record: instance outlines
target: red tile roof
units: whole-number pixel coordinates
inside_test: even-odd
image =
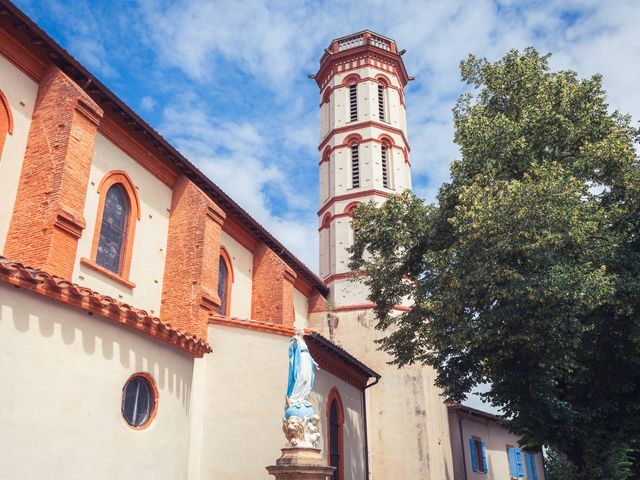
[[[89,288],[80,286],[65,279],[37,269],[30,268],[0,256],[0,282],[15,286],[47,297],[116,322],[186,351],[195,356],[200,357],[212,351],[210,345],[204,340],[194,335],[175,328],[170,323],[149,314],[144,310],[136,308],[95,291]]]

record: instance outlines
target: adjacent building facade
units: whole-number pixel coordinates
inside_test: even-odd
[[[321,60],[316,78],[321,92],[320,189],[320,273],[317,277],[277,240],[8,0],[0,0],[0,374],[5,392],[0,404],[0,434],[4,440],[0,465],[0,479],[64,478],[245,479],[267,478],[265,467],[275,460],[284,441],[280,426],[288,367],[286,350],[295,328],[304,328],[309,349],[320,366],[311,400],[321,417],[325,461],[337,467],[334,479],[472,479],[479,472],[458,464],[468,456],[458,445],[478,437],[484,449],[503,439],[497,426],[446,408],[434,383],[434,371],[424,367],[389,367],[387,355],[376,350],[373,310],[363,286],[347,278],[347,248],[353,240],[350,219],[356,204],[372,199],[378,202],[411,187],[404,90],[409,78],[394,40],[366,31],[333,41]],[[488,456],[488,478],[503,478],[497,457]],[[543,479],[541,462],[535,478]],[[411,306],[397,305],[398,313]]]

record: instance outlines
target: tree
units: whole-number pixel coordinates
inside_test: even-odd
[[[369,202],[356,209],[350,269],[363,276],[375,308],[379,329],[388,329],[380,344],[400,367],[417,361],[435,367],[438,382],[448,401],[461,402],[474,386],[488,382],[491,388],[483,397],[502,409],[507,426],[521,437],[521,443],[531,451],[547,444],[576,479],[626,478],[633,443],[640,435],[640,165],[634,147],[638,135],[628,116],[609,112],[600,76],[580,80],[574,71],[549,71],[548,58],[531,49],[512,51],[495,63],[471,56],[461,63],[462,79],[476,89],[460,97],[454,109],[455,136],[462,158],[451,163],[451,180],[440,188],[437,204],[428,205],[408,192],[388,200],[381,208]],[[412,300],[413,310],[396,316],[391,309],[405,298]]]

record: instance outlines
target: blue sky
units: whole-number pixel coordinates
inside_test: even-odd
[[[432,202],[440,184],[448,178],[448,164],[459,155],[453,139],[451,108],[464,87],[459,78],[459,62],[470,53],[496,60],[510,49],[531,46],[553,54],[551,64],[554,69],[572,68],[584,76],[602,73],[612,107],[640,119],[640,10],[635,0],[591,1],[480,0],[468,1],[358,1],[284,1],[122,0],[15,0],[17,5],[90,70],[313,269],[317,269],[317,247],[319,95],[316,84],[306,76],[316,72],[320,55],[331,39],[367,28],[396,39],[400,48],[408,49],[404,57],[409,74],[417,77],[406,89],[413,178],[416,194]],[[475,397],[468,404],[480,406]]]
[[[400,48],[407,48],[404,58],[410,74],[418,77],[406,90],[415,193],[432,202],[440,184],[448,178],[448,164],[459,155],[453,138],[451,107],[464,87],[459,78],[458,63],[470,53],[496,60],[509,49],[533,45],[541,51],[553,53],[553,68],[574,68],[584,77],[603,72],[612,106],[640,118],[640,94],[637,87],[640,70],[640,11],[635,1],[501,1],[479,0],[462,2],[420,1],[395,2],[283,1],[117,0],[17,0],[17,5],[216,182],[313,269],[317,270],[318,151],[318,87],[306,75],[317,70],[319,57],[331,39],[367,28],[396,39]]]

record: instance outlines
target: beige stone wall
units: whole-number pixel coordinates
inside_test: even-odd
[[[57,478],[69,480],[100,480],[146,478],[173,480],[186,478],[188,449],[189,419],[193,360],[191,356],[161,342],[97,316],[92,316],[51,300],[1,284],[0,289],[0,375],[4,393],[0,399],[0,430],[3,441],[0,468],[0,478],[18,480]],[[136,431],[128,427],[121,415],[122,389],[129,376],[137,372],[148,372],[155,379],[159,394],[157,417],[146,430]]]
[[[293,295],[293,299],[294,315],[295,321],[294,326],[297,328],[306,328],[308,325],[309,311],[309,303],[308,299],[305,294],[298,290],[294,288]]]
[[[171,189],[98,132],[91,167],[84,214],[87,225],[79,241],[73,277],[73,281],[150,312],[155,315],[159,315],[163,281],[167,238],[172,195]],[[131,179],[136,188],[140,200],[141,218],[136,224],[129,280],[136,284],[135,288],[130,288],[79,262],[82,257],[91,258],[99,199],[98,188],[105,175],[112,170],[124,170]]]
[[[455,479],[468,480],[501,480],[510,478],[509,462],[507,452],[507,445],[518,446],[518,437],[492,421],[460,412],[450,411],[449,416],[449,423],[455,469]],[[478,437],[485,443],[488,473],[473,472],[469,441],[473,436]],[[542,455],[536,454],[535,457],[538,480],[545,480]],[[525,464],[525,480],[533,480],[526,471]],[[462,439],[459,435],[462,430]]]
[[[230,316],[245,319],[251,318],[252,282],[253,254],[227,233],[223,230],[221,236],[221,245],[226,248],[231,257],[234,279],[231,292]]]
[[[281,429],[288,373],[288,337],[241,328],[216,325],[210,325],[209,336],[214,353],[205,357],[202,377],[204,384],[205,403],[202,409],[202,427],[198,441],[202,443],[202,454],[197,467],[192,467],[193,471],[200,470],[200,479],[233,480],[269,479],[265,467],[274,463],[286,441]],[[319,372],[316,385],[310,399],[322,418],[323,438],[326,431],[326,421],[324,399],[328,391],[335,386],[339,389],[345,407],[348,423],[345,429],[345,454],[348,460],[346,480],[361,480],[364,476],[363,435],[361,397],[356,389],[325,372]]]
[[[326,317],[313,316],[311,326],[382,375],[380,383],[367,391],[367,399],[371,480],[402,479],[414,479],[453,480],[459,477],[454,477],[446,409],[438,390],[434,386],[434,372],[429,367],[411,366],[400,369],[386,363],[391,359],[388,355],[377,350],[373,339],[379,338],[379,333],[375,329],[371,311],[353,311],[330,314]]]
[[[38,84],[34,82],[2,55],[0,55],[0,89],[4,94],[11,110],[13,121],[13,134],[7,134],[0,158],[0,255],[3,251],[13,209],[25,151],[34,106],[38,90]]]

